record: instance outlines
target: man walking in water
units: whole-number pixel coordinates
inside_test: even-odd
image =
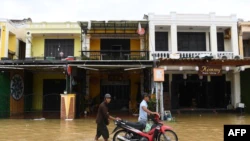
[[[149,102],[150,95],[146,93],[143,94],[143,99],[141,103],[140,102],[139,112],[139,116],[138,121],[145,126],[143,127],[145,128],[148,118],[148,115],[152,114],[156,114],[160,117],[159,113],[150,111],[148,108],[148,106],[147,102]]]
[[[108,109],[107,105],[110,103],[111,99],[111,95],[109,94],[105,94],[104,100],[100,105],[98,109],[97,118],[96,117],[97,128],[97,132],[95,137],[95,141],[97,141],[100,136],[102,136],[104,139],[104,141],[108,141],[109,136],[109,132],[107,126],[108,124],[109,126],[109,119],[116,120],[120,120],[120,118],[115,118],[109,115]]]

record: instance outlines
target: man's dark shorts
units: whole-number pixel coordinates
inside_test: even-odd
[[[108,139],[109,137],[109,132],[106,125],[103,123],[98,123],[97,126],[97,135],[95,135],[99,138],[101,136],[103,136],[104,139]]]

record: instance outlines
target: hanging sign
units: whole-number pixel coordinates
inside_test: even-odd
[[[153,73],[154,75],[154,81],[157,82],[164,82],[164,68],[154,68],[153,72],[154,71]]]

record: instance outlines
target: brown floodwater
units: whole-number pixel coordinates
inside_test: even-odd
[[[68,121],[57,119],[34,120],[28,119],[0,119],[0,141],[93,141],[95,134],[96,129],[95,118],[88,118],[77,119],[70,121]],[[194,115],[175,115],[176,122],[164,122],[168,125],[172,127],[177,134],[180,141],[223,141],[223,128],[224,124],[250,124],[250,116],[248,115],[224,114],[196,114]],[[136,121],[137,117],[124,117],[124,119],[132,121]],[[114,124],[110,123],[108,127],[110,132],[114,129]],[[113,134],[109,136],[111,141]],[[104,139],[99,139],[101,141]]]

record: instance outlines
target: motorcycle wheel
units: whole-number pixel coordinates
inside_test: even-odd
[[[113,141],[123,141],[117,137],[122,137],[128,139],[126,137],[128,136],[128,132],[125,130],[120,130],[116,132],[113,137]]]
[[[178,141],[178,138],[175,132],[171,130],[165,130],[165,133],[164,134],[162,133],[159,134],[157,139],[159,140],[157,141]],[[166,139],[164,138],[166,137]],[[165,137],[164,136],[165,134]]]

